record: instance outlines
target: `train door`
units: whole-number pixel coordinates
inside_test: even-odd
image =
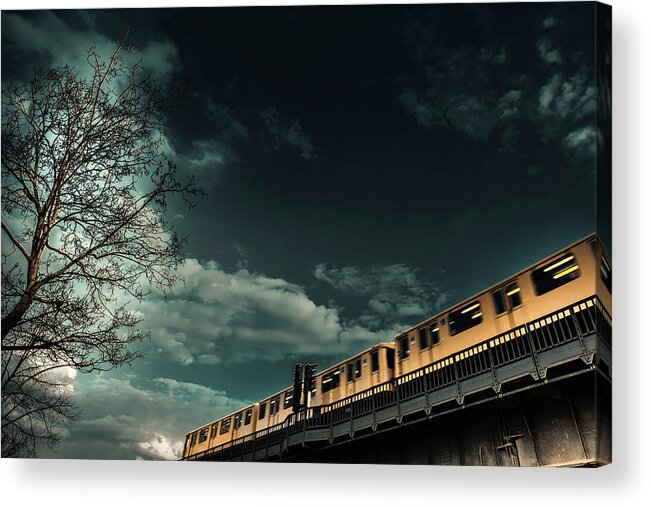
[[[495,325],[497,334],[503,333],[523,324],[527,319],[523,302],[523,294],[520,286],[517,280],[512,280],[496,290],[492,292],[492,298],[495,315]]]

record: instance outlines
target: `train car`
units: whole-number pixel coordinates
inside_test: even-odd
[[[256,403],[208,424],[189,432],[186,437],[183,453],[183,457],[199,453],[230,442],[235,439],[252,434],[256,431],[258,410],[259,404]]]
[[[361,392],[388,381],[392,379],[394,375],[395,344],[391,342],[384,342],[369,348],[354,356],[334,365],[315,377],[315,388],[312,392],[311,406],[327,405]]]
[[[284,422],[287,417],[292,413],[293,388],[288,388],[266,398],[259,403],[257,427],[256,430],[261,430]]]
[[[597,295],[607,312],[611,315],[611,263],[602,246],[594,234],[561,250],[532,266],[399,334],[395,337],[396,349],[396,376],[405,374],[471,347],[492,337],[516,329],[526,323],[582,300]]]

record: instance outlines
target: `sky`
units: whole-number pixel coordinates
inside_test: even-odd
[[[168,90],[191,84],[183,105],[169,116],[166,147],[182,178],[194,177],[206,194],[191,210],[182,202],[172,202],[168,212],[177,232],[187,239],[182,283],[166,294],[151,293],[138,309],[152,340],[136,346],[146,354],[130,366],[95,375],[69,371],[83,415],[66,429],[63,440],[47,457],[135,459],[176,459],[188,431],[291,385],[294,362],[317,362],[319,371],[375,343],[391,340],[397,332],[480,291],[595,230],[595,156],[597,149],[594,4],[588,3],[517,4],[36,11],[2,13],[2,84],[29,80],[34,67],[66,63],[85,70],[85,49],[91,45],[108,56],[129,25],[146,70]]]

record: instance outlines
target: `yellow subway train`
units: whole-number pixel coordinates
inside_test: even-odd
[[[612,269],[611,261],[596,235],[592,234],[547,257],[534,265],[396,335],[393,341],[380,343],[354,356],[329,367],[316,375],[309,402],[309,407],[322,407],[322,411],[354,396],[362,396],[371,388],[405,376],[432,364],[459,354],[472,354],[475,348],[486,347],[485,341],[496,336],[519,332],[523,325],[581,301],[596,299],[607,314],[612,316]],[[256,433],[283,423],[292,412],[293,389],[291,387],[217,420],[187,433],[183,453],[183,459],[244,437],[255,438]],[[564,315],[560,314],[554,318],[563,319]]]

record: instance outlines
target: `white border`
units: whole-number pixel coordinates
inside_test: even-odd
[[[651,497],[649,380],[651,376],[648,316],[651,312],[645,292],[649,285],[651,194],[651,161],[649,155],[651,127],[649,52],[651,48],[650,3],[645,0],[613,0],[614,81],[613,86],[614,121],[613,248],[615,307],[614,429],[614,464],[600,469],[518,469],[348,465],[176,463],[54,460],[0,460],[0,494],[5,505],[41,503],[48,506],[135,504],[174,505],[284,505],[297,503],[301,506],[338,505],[412,505],[411,501],[433,505],[521,505],[549,507],[571,505],[645,505]],[[54,2],[13,0],[1,3],[3,9],[118,7],[134,7],[129,1],[78,1]],[[272,2],[233,1],[229,2],[193,1],[186,5],[268,5]],[[137,1],[138,7],[181,6],[178,0]],[[310,4],[303,1],[274,2],[278,4]]]

